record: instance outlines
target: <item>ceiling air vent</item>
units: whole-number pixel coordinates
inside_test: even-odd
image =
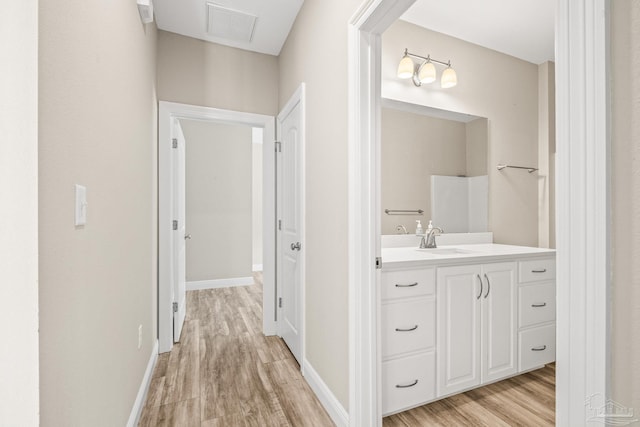
[[[235,41],[250,42],[252,38],[257,17],[253,15],[243,12],[223,7],[213,3],[207,3],[208,19],[208,26],[207,31],[209,35]]]

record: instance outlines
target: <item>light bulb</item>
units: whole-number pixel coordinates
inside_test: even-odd
[[[397,77],[401,79],[408,79],[412,77],[414,73],[414,63],[412,59],[406,54],[405,54],[399,64],[397,72]]]
[[[456,73],[453,68],[449,67],[443,71],[443,73],[441,79],[441,87],[447,89],[445,88],[450,88],[456,86],[457,84],[457,77]]]
[[[434,64],[431,62],[426,62],[420,67],[419,74],[418,78],[421,83],[430,83],[436,80],[436,70]]]

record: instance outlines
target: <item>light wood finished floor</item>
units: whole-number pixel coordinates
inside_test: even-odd
[[[332,422],[300,374],[297,363],[281,339],[262,336],[262,293],[261,278],[258,274],[255,285],[222,289],[187,292],[187,315],[180,343],[175,345],[172,351],[159,356],[139,425],[144,427],[169,426],[183,427],[286,426],[333,426]],[[542,369],[384,418],[383,427],[454,426],[553,426],[555,417],[555,364]]]
[[[172,351],[159,356],[139,426],[220,427],[247,426],[330,426],[334,425],[301,375],[297,363],[281,339],[262,336],[262,293],[261,278],[258,274],[255,285],[230,288],[187,292],[187,313],[180,343],[174,346]]]
[[[485,426],[489,427],[512,426],[533,426],[538,427],[555,425],[555,364],[551,364],[541,369],[438,401],[384,418],[382,427],[397,427],[438,426],[446,427],[459,426]]]

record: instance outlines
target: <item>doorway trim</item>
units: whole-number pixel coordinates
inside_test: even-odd
[[[274,335],[276,331],[275,306],[275,235],[276,231],[275,220],[275,153],[273,149],[275,138],[275,118],[271,116],[169,102],[159,100],[158,135],[158,332],[160,353],[170,351],[173,345],[172,320],[171,282],[170,271],[171,255],[170,240],[172,213],[168,191],[170,175],[168,172],[171,147],[172,124],[174,119],[186,119],[210,121],[221,123],[230,123],[263,128],[263,229],[263,331],[264,335]],[[275,313],[268,317],[267,313]]]
[[[584,425],[587,417],[585,399],[597,392],[608,397],[609,343],[608,315],[609,295],[609,140],[607,66],[608,24],[608,0],[587,0],[583,2],[557,0],[556,37],[556,77],[557,109],[556,132],[558,155],[557,191],[558,297],[557,335],[558,351],[556,420],[559,425]],[[380,338],[378,327],[380,320],[379,273],[375,268],[375,257],[380,255],[379,227],[381,60],[381,33],[416,0],[367,0],[349,22],[349,141],[349,319],[350,347],[349,425],[381,426],[380,359]]]

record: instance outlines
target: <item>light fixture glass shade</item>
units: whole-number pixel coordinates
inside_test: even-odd
[[[453,68],[449,67],[443,71],[441,79],[441,87],[447,89],[445,88],[450,88],[456,86],[457,84],[457,77],[456,73]]]
[[[408,79],[412,77],[414,72],[414,63],[412,59],[407,55],[405,55],[400,62],[398,68],[397,73],[397,77],[401,79]]]
[[[424,84],[431,83],[436,80],[436,70],[434,64],[431,62],[425,62],[420,68],[418,77],[420,82]]]

